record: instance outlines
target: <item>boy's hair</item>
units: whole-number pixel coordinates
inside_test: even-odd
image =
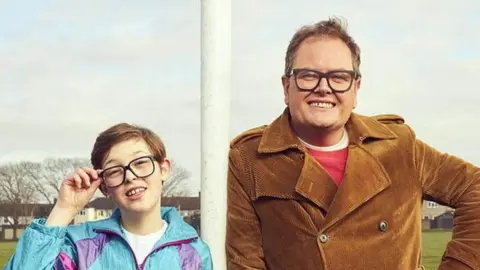
[[[120,123],[111,127],[99,134],[96,140],[91,153],[91,162],[94,169],[101,169],[106,158],[114,145],[132,139],[143,139],[150,149],[156,161],[160,163],[163,162],[166,157],[166,149],[160,137],[155,133],[149,129],[137,125],[133,125],[125,123]]]

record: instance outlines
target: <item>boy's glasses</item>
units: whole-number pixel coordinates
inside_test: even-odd
[[[118,165],[110,167],[104,170],[100,174],[100,176],[103,180],[105,185],[110,188],[114,188],[120,186],[125,182],[126,178],[126,173],[128,169],[131,172],[138,178],[143,178],[147,177],[151,175],[155,172],[155,165],[153,156],[150,155],[137,158],[129,162],[127,166]]]

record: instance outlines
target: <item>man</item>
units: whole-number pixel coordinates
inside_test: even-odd
[[[318,269],[332,270],[369,269],[422,269],[421,254],[421,208],[423,199],[429,199],[456,209],[454,221],[453,238],[448,244],[439,268],[445,270],[480,269],[480,169],[456,157],[441,153],[416,138],[415,134],[399,115],[364,116],[351,112],[357,104],[357,95],[361,85],[360,64],[360,49],[339,20],[330,19],[301,29],[294,35],[288,47],[285,62],[285,73],[282,77],[286,108],[282,115],[271,124],[246,131],[232,141],[229,156],[227,242],[228,270],[243,269],[301,270]]]

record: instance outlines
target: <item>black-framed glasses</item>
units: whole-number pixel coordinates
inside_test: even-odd
[[[294,77],[297,88],[302,91],[314,91],[318,86],[323,78],[327,78],[327,83],[329,87],[332,91],[339,92],[344,92],[349,91],[351,87],[354,80],[358,77],[356,72],[352,70],[335,70],[324,73],[311,69],[301,68],[299,69],[293,69],[289,76],[293,75]]]
[[[147,177],[151,175],[155,172],[155,166],[154,159],[153,155],[149,155],[136,158],[128,163],[126,166],[118,165],[107,168],[100,173],[100,176],[103,180],[106,186],[110,188],[114,188],[120,186],[125,182],[127,170],[131,172],[138,178],[143,178]]]

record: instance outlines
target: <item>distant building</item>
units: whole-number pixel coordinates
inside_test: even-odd
[[[103,198],[97,198],[87,204],[75,217],[73,223],[78,224],[83,223],[89,221],[94,221],[108,218],[113,212],[115,205],[111,199],[106,198],[102,197]]]
[[[436,229],[451,230],[453,227],[453,223],[454,213],[451,211],[447,212],[446,212],[436,217],[431,223],[431,229]]]
[[[437,229],[453,229],[453,223],[454,209],[447,206],[444,206],[432,201],[424,201],[422,208],[422,230]],[[448,221],[449,218],[452,221]]]
[[[166,206],[175,207],[179,212],[182,217],[186,217],[191,216],[196,214],[200,214],[200,197],[164,197],[161,202],[162,206]]]
[[[438,216],[446,212],[452,211],[453,209],[447,206],[444,206],[432,201],[426,201],[426,199],[423,203],[422,208],[422,219],[426,219],[433,220]]]
[[[73,224],[79,224],[88,221],[94,221],[104,219],[110,217],[113,211],[116,207],[112,200],[104,197],[94,199],[88,204],[75,216]],[[179,211],[180,215],[184,218],[195,215],[196,214],[200,215],[200,197],[163,197],[161,201],[162,206],[168,206],[175,207]]]
[[[47,217],[53,208],[53,204],[0,204],[0,241],[17,241],[20,237],[26,227],[31,223],[34,218],[42,218]]]

